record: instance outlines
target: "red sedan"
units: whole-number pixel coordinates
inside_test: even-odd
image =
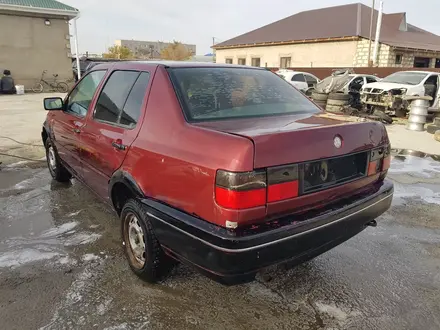
[[[50,174],[58,181],[67,181],[73,176],[86,185],[112,206],[120,217],[123,243],[130,266],[137,275],[150,282],[155,282],[168,272],[174,259],[190,264],[216,280],[229,284],[252,280],[258,270],[271,265],[288,261],[300,263],[327,251],[357,234],[370,225],[376,225],[375,219],[388,209],[392,201],[393,185],[385,179],[390,163],[390,146],[385,127],[378,122],[354,123],[332,120],[322,116],[322,110],[300,92],[278,76],[266,70],[252,67],[181,62],[121,62],[96,66],[82,78],[64,100],[60,98],[46,98],[43,105],[49,110],[42,132]]]

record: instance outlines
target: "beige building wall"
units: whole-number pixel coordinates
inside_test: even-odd
[[[44,24],[45,18],[19,16],[0,14],[0,57],[0,68],[2,73],[4,69],[9,69],[11,72],[16,84],[25,85],[25,88],[31,88],[35,81],[39,79],[44,69],[48,71],[45,76],[45,80],[49,81],[53,80],[52,74],[59,74],[59,80],[65,80],[72,77],[71,60],[70,56],[71,52],[70,48],[69,25],[67,20],[56,18],[49,18],[52,25],[48,26]]]
[[[216,63],[226,63],[226,59],[232,59],[233,64],[238,64],[238,58],[246,58],[246,65],[251,65],[252,58],[260,58],[260,65],[263,67],[280,67],[280,57],[291,57],[291,67],[351,67],[357,50],[357,41],[342,41],[338,42],[323,42],[272,46],[250,47],[246,48],[216,49]]]

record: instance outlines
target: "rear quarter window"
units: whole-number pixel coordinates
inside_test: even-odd
[[[309,99],[283,79],[279,79],[277,75],[266,70],[237,68],[220,68],[211,67],[207,68],[172,68],[168,69],[187,120],[196,122],[214,120],[221,120],[235,118],[242,118],[272,116],[300,113],[315,113],[321,111]]]

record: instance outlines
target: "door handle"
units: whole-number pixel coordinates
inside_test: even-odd
[[[78,134],[82,131],[80,129],[76,128],[75,129],[74,127],[73,132]]]
[[[126,148],[126,146],[121,143],[117,143],[120,141],[113,141],[112,144],[113,147],[120,150],[125,150]]]

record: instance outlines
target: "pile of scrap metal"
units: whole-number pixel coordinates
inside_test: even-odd
[[[440,115],[439,105],[440,89],[439,91],[440,72],[416,71],[399,71],[389,75],[379,82],[364,85],[361,90],[361,103],[368,109],[380,110],[392,116],[401,117],[405,117],[411,109],[411,104],[415,97],[425,97],[429,98],[429,112],[434,116]]]
[[[381,121],[387,123],[392,123],[392,119],[382,111],[372,108],[365,107],[361,101],[361,96],[360,92],[362,87],[366,82],[379,80],[377,77],[370,75],[355,74],[350,68],[346,70],[339,70],[332,73],[332,75],[318,82],[311,94],[311,98],[320,106],[328,112],[336,114],[352,115],[365,118]]]

